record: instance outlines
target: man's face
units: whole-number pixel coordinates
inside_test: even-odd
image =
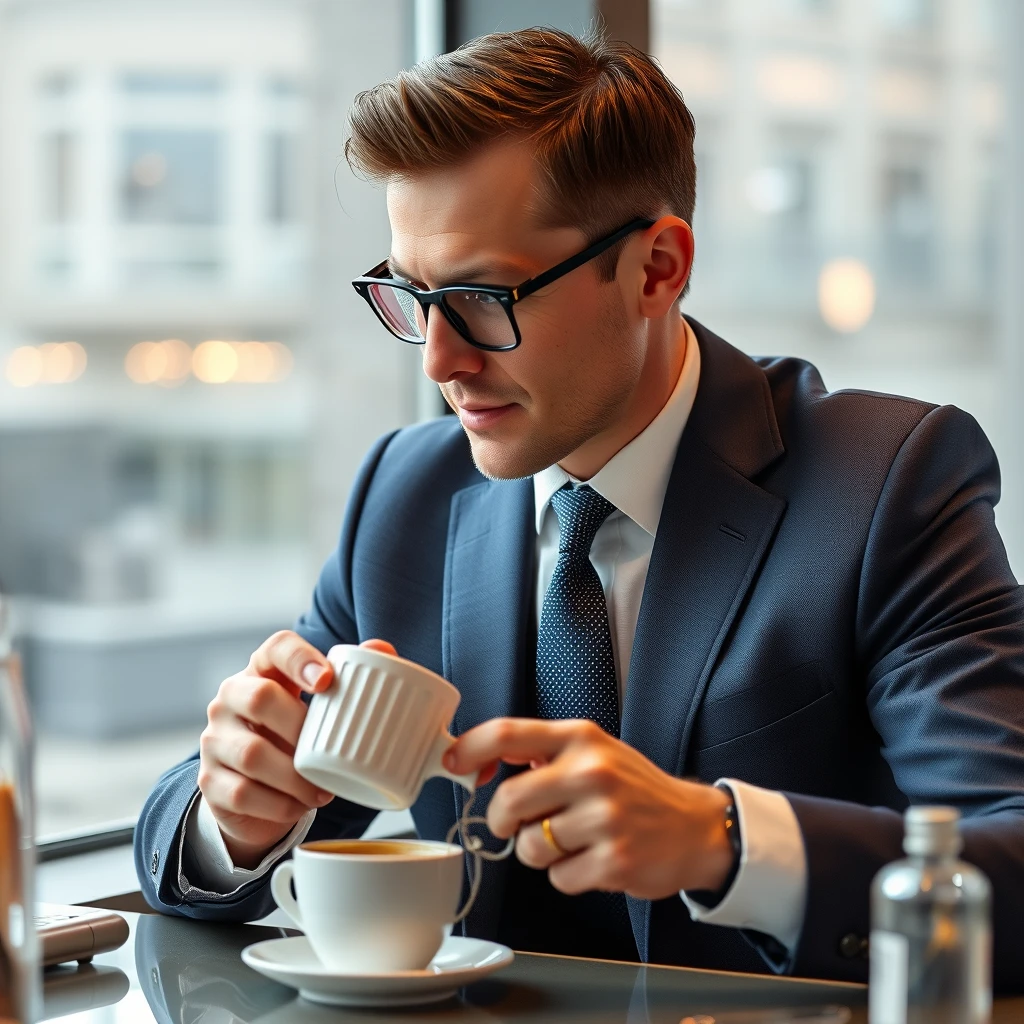
[[[430,311],[423,354],[424,372],[439,384],[446,401],[456,411],[469,438],[476,466],[488,477],[509,479],[528,476],[567,457],[582,445],[613,427],[627,408],[644,363],[644,336],[639,315],[631,315],[620,281],[603,282],[590,262],[513,306],[522,336],[521,346],[508,352],[486,352],[469,345],[433,306]],[[388,183],[387,200],[392,232],[392,260],[405,277],[421,287],[437,287],[454,282],[516,286],[584,248],[587,237],[577,228],[545,228],[538,222],[539,185],[530,147],[521,143],[491,146],[463,165]]]

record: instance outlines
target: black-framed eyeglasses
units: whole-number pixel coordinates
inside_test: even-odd
[[[470,344],[486,351],[507,351],[517,347],[523,340],[513,310],[515,304],[593,259],[633,232],[650,227],[655,221],[645,218],[636,218],[546,271],[514,287],[471,284],[454,284],[431,290],[421,289],[403,280],[392,277],[386,260],[352,282],[355,289],[366,301],[384,326],[396,337],[411,344],[425,344],[429,307],[437,306],[448,322]]]

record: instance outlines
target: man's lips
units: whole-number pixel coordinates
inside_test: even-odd
[[[499,405],[486,405],[478,403],[458,404],[459,418],[465,428],[473,430],[482,430],[494,425],[515,407],[515,403]]]

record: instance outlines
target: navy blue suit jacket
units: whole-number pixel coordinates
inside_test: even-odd
[[[1005,988],[1018,975],[1014,946],[1024,911],[1024,593],[1009,568],[992,516],[1000,488],[995,454],[974,419],[956,408],[861,392],[827,393],[815,368],[797,359],[752,360],[692,320],[703,366],[695,405],[679,446],[656,536],[636,631],[622,720],[621,737],[669,774],[712,780],[725,775],[784,792],[794,806],[807,852],[808,888],[802,935],[792,959],[765,936],[691,922],[680,899],[627,900],[637,947],[644,961],[749,970],[784,969],[805,975],[864,980],[867,967],[855,940],[869,933],[869,883],[880,866],[901,856],[902,810],[910,803],[953,803],[964,813],[965,853],[994,881],[996,981]],[[531,480],[489,482],[475,469],[460,423],[453,416],[396,432],[374,445],[353,488],[337,551],[326,564],[298,631],[321,650],[378,636],[453,682],[462,694],[453,732],[528,708],[536,544]],[[196,789],[196,758],[172,768],[157,784],[135,831],[137,866],[145,897],[161,911],[208,919],[253,919],[273,908],[265,878],[227,900],[184,900],[177,881],[177,841],[184,812]],[[428,782],[412,812],[421,836],[441,839],[460,813],[462,790],[439,778]],[[338,799],[318,812],[310,838],[359,835],[375,812]],[[505,866],[488,864],[483,891],[466,925],[471,935],[496,934]],[[501,776],[482,794],[483,807]]]

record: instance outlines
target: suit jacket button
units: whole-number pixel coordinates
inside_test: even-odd
[[[151,874],[156,875],[158,869],[159,861],[159,850],[154,850],[152,857],[151,864]]]
[[[866,946],[866,941],[856,934],[851,932],[843,936],[839,944],[839,951],[842,957],[851,959],[861,955]]]

